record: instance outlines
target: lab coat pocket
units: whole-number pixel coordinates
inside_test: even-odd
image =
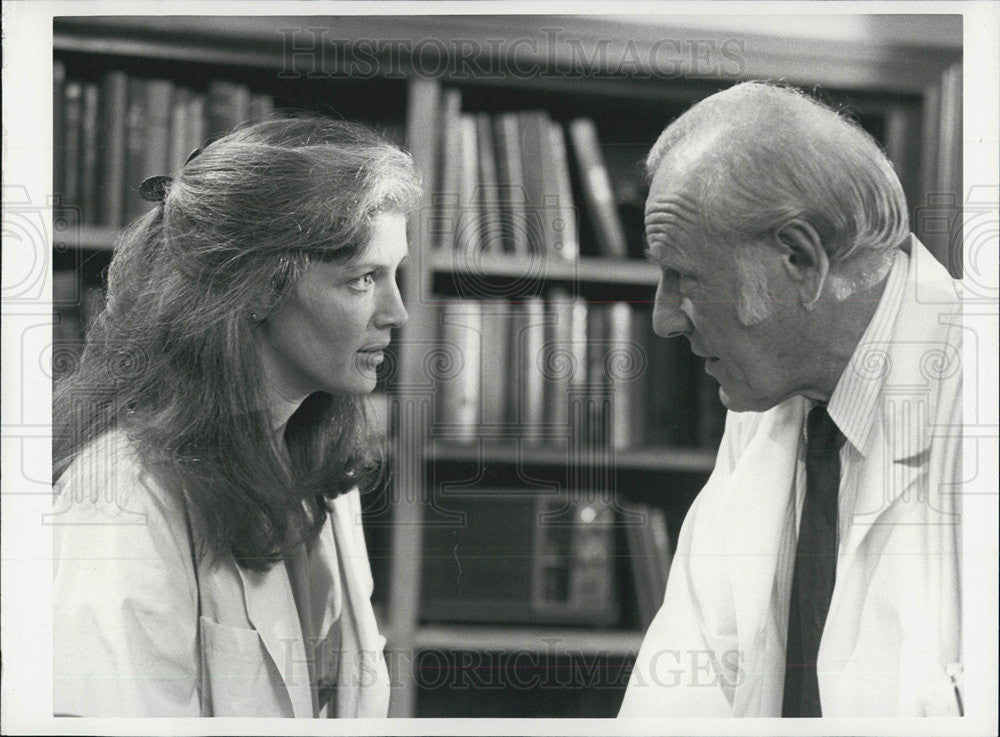
[[[204,715],[216,716],[291,716],[291,705],[282,681],[271,661],[257,630],[222,625],[203,616],[200,620],[202,663],[202,698]]]

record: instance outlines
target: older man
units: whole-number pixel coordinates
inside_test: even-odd
[[[659,336],[685,335],[720,385],[722,401],[731,410],[713,473],[688,513],[679,538],[665,600],[641,647],[620,716],[855,716],[957,714],[961,713],[960,504],[961,367],[956,284],[909,231],[906,201],[891,165],[873,140],[854,124],[794,90],[747,82],[707,98],[667,127],[647,157],[652,182],[645,215],[650,259],[662,268],[653,319]]]

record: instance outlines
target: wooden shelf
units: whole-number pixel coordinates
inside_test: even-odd
[[[523,445],[515,441],[465,444],[436,442],[426,450],[426,459],[434,461],[461,462],[504,463],[526,465],[554,465],[565,466],[571,461],[568,448]],[[645,447],[615,451],[614,456],[615,466],[620,469],[681,472],[707,474],[711,472],[715,463],[715,451],[695,448],[661,447]],[[600,461],[604,464],[608,460],[601,456]]]
[[[544,279],[550,281],[577,281],[651,286],[655,287],[660,274],[656,266],[644,260],[582,257],[577,261],[568,261],[553,259],[516,257],[505,254],[482,253],[471,255],[464,255],[440,251],[431,251],[424,255],[425,263],[435,273],[491,277]]]
[[[644,633],[624,630],[591,630],[576,628],[527,628],[498,626],[424,625],[415,630],[414,650],[475,651],[523,651],[569,655],[606,655],[616,657],[633,657],[637,654]]]

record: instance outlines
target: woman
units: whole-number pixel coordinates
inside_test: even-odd
[[[54,683],[56,714],[99,716],[386,716],[389,681],[370,600],[372,581],[360,523],[358,488],[373,484],[378,456],[367,429],[361,396],[371,391],[391,332],[408,319],[394,279],[407,250],[404,219],[420,192],[410,156],[365,128],[344,122],[299,119],[270,121],[230,134],[193,155],[178,176],[144,181],[145,195],[162,201],[123,235],[109,270],[107,307],[91,329],[78,371],[58,387],[54,408],[56,477]]]

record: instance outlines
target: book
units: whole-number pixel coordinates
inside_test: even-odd
[[[516,114],[520,134],[522,169],[527,216],[525,222],[530,252],[549,258],[558,258],[557,246],[562,244],[558,226],[560,216],[559,203],[559,186],[557,182],[551,142],[551,121],[546,111],[527,111]]]
[[[550,291],[546,308],[545,335],[542,364],[544,376],[544,419],[546,426],[550,428],[550,436],[553,444],[566,445],[570,438],[570,403],[571,387],[579,372],[586,367],[575,367],[572,340],[574,302],[567,290],[555,288]]]
[[[192,152],[205,146],[207,142],[205,114],[206,104],[206,97],[203,93],[191,91],[187,100],[186,113],[186,128],[185,132],[186,142],[184,146],[187,152],[185,162]]]
[[[649,505],[636,502],[622,502],[621,506],[629,520],[624,527],[629,564],[636,603],[637,627],[642,630],[648,629],[658,610],[655,600],[656,580],[653,573],[653,563],[650,559],[646,533],[649,522]]]
[[[53,167],[53,192],[57,197],[63,195],[65,188],[64,178],[65,166],[65,94],[66,74],[65,65],[57,59],[53,61],[53,132],[52,145]]]
[[[438,378],[439,389],[437,394],[436,413],[439,436],[457,442],[470,442],[476,439],[481,419],[482,335],[482,313],[480,304],[473,300],[456,299],[443,302],[440,315],[441,324],[439,350],[443,353],[442,369]]]
[[[145,86],[146,104],[144,160],[142,178],[158,175],[168,175],[172,173],[170,157],[171,143],[171,132],[170,128],[174,90],[173,82],[166,79],[149,79]]]
[[[637,387],[645,359],[641,347],[634,342],[633,309],[628,302],[615,302],[607,306],[607,344],[605,358],[605,368],[609,397],[611,441],[614,448],[621,449],[637,445],[640,439],[640,429],[635,415]]]
[[[493,122],[489,114],[479,113],[476,117],[476,134],[478,146],[479,197],[482,245],[482,250],[486,252],[499,253],[504,250],[496,152],[493,133]]]
[[[124,222],[124,203],[126,164],[126,121],[128,106],[128,76],[123,70],[113,70],[104,74],[101,83],[101,104],[98,123],[101,146],[101,155],[98,162],[99,176],[98,200],[99,204],[98,222],[105,226],[120,227]]]
[[[63,120],[64,126],[63,144],[64,150],[62,164],[63,173],[62,178],[63,191],[61,193],[64,205],[80,207],[80,155],[82,128],[82,105],[83,87],[81,83],[75,80],[67,80],[64,89]]]
[[[98,148],[99,89],[97,83],[87,83],[83,84],[81,100],[79,192],[80,219],[82,223],[95,224],[98,220]]]
[[[130,222],[147,212],[153,205],[140,197],[138,190],[140,184],[147,176],[146,140],[147,102],[147,80],[136,77],[128,77],[128,83],[125,128],[125,169],[123,193],[123,205],[125,222]]]
[[[546,318],[544,301],[539,297],[529,297],[512,305],[511,336],[510,342],[514,369],[511,394],[514,413],[513,422],[519,426],[521,437],[533,444],[543,440],[544,407],[544,388],[545,380],[543,368],[545,339],[545,324]]]
[[[571,121],[569,128],[571,141],[589,216],[599,255],[624,259],[627,254],[627,244],[619,215],[616,208],[615,199],[607,169],[600,148],[596,127],[593,121],[587,118],[581,118]]]
[[[481,423],[484,433],[495,437],[504,435],[502,431],[509,413],[508,391],[510,382],[508,361],[510,353],[511,311],[509,303],[505,300],[497,300],[482,303],[482,378],[481,382],[482,398],[482,412]]]
[[[251,93],[248,105],[248,122],[256,123],[264,122],[274,117],[274,102],[272,97],[265,93]]]
[[[590,612],[596,623],[610,624],[617,620],[618,608],[615,593],[613,521],[614,515],[609,501],[577,491],[564,496],[539,496],[535,527],[533,589],[534,607],[541,610],[551,607],[571,607]]]
[[[527,230],[527,198],[525,192],[520,137],[517,116],[513,113],[502,113],[494,119],[496,149],[497,153],[497,171],[501,217],[501,233],[505,252],[517,254],[527,254],[530,248]]]
[[[606,365],[610,332],[609,317],[609,305],[604,303],[593,303],[588,305],[587,318],[587,393],[585,427],[585,442],[594,458],[602,458],[612,447],[611,413],[610,409],[611,389]]]
[[[437,246],[440,250],[451,251],[455,248],[456,220],[459,214],[462,156],[461,94],[458,90],[448,89],[442,93],[442,131],[440,161],[440,180],[436,206],[437,216],[434,231]]]
[[[647,629],[662,606],[672,555],[664,510],[660,507],[638,502],[629,502],[622,505],[630,520],[625,526],[626,540],[637,606],[638,624],[641,629]]]
[[[554,180],[557,186],[557,200],[558,218],[556,230],[558,238],[554,246],[555,254],[566,260],[575,261],[579,256],[580,248],[577,224],[577,212],[574,204],[565,138],[560,123],[552,122],[550,128],[550,144],[553,155],[554,173]]]
[[[206,133],[209,141],[225,136],[250,120],[251,93],[247,86],[224,79],[212,79],[208,87],[206,110]]]
[[[174,91],[170,109],[169,130],[169,138],[168,171],[171,176],[175,175],[183,166],[192,149],[188,148],[187,122],[191,91],[184,87],[177,87]]]
[[[481,208],[479,187],[477,125],[475,116],[468,113],[460,114],[460,163],[458,209],[454,246],[456,254],[478,254],[482,248],[481,220],[480,216]]]

